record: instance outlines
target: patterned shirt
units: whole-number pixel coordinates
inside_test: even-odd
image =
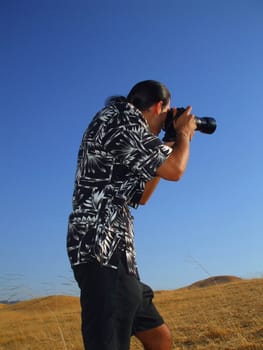
[[[140,111],[131,104],[123,102],[109,105],[96,114],[89,126],[85,132],[79,150],[73,197],[73,210],[69,217],[67,244],[68,255],[72,266],[85,263],[95,258],[102,265],[117,268],[111,264],[111,258],[116,249],[121,247],[125,252],[129,274],[137,275],[137,267],[135,257],[133,223],[133,219],[130,212],[129,207],[137,208],[146,183],[155,177],[157,168],[161,165],[171,152],[170,148],[162,143],[159,138],[153,135],[150,131],[146,120]]]

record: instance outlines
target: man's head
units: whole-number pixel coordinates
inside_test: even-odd
[[[157,81],[151,80],[146,80],[138,83],[132,88],[127,97],[128,102],[132,103],[136,107],[143,112],[147,110],[154,105],[162,101],[161,106],[163,111],[169,104],[171,97],[170,93],[166,86],[161,83]]]
[[[138,83],[133,87],[127,97],[127,100],[140,110],[143,114],[148,123],[151,130],[154,134],[158,135],[161,129],[166,118],[166,114],[170,107],[170,102],[171,96],[169,90],[162,83],[152,80],[147,80]]]

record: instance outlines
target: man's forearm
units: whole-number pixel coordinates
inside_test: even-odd
[[[189,136],[183,133],[178,133],[175,144],[174,143],[172,154],[171,152],[171,157],[173,160],[175,169],[178,170],[179,178],[182,176],[187,166],[190,154],[190,141]]]
[[[189,159],[190,151],[190,139],[188,135],[184,133],[178,133],[176,138],[176,142],[172,143],[170,142],[165,143],[169,146],[173,148],[173,150],[167,159],[157,170],[157,175],[167,180],[176,181],[180,179],[184,172],[186,168]]]

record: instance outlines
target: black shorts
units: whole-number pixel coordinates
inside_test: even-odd
[[[74,267],[74,274],[81,291],[80,299],[81,303],[82,329],[82,333],[85,349],[92,350],[128,350],[130,347],[130,337],[138,332],[148,330],[162,325],[164,322],[154,305],[152,301],[154,295],[152,289],[148,286],[142,283],[134,276],[128,274],[123,258],[119,258],[118,265],[118,269],[114,269],[106,267],[101,267],[96,260]]]

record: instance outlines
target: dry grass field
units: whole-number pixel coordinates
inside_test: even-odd
[[[174,338],[173,349],[194,349],[201,350],[205,349],[220,350],[263,350],[263,279],[245,280],[231,278],[227,280],[217,279],[210,279],[195,284],[190,287],[171,291],[158,291],[155,295],[155,302],[171,329]],[[78,297],[60,296],[51,296],[27,301],[11,305],[0,305],[0,350],[83,350],[80,333],[79,302]],[[136,340],[132,338],[131,350],[142,350],[141,346]]]

